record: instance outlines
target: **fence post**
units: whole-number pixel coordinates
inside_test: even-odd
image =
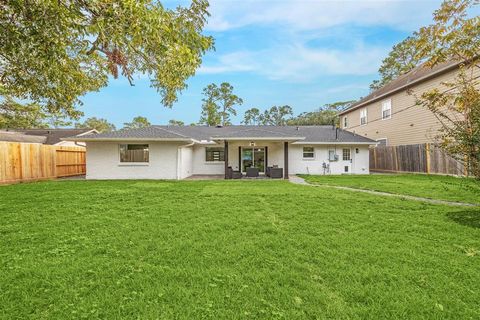
[[[430,174],[431,168],[430,149],[430,143],[426,143],[425,145],[426,161],[426,173],[429,174]]]

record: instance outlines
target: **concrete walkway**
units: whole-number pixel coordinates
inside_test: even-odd
[[[371,194],[383,196],[394,197],[410,200],[419,201],[435,204],[448,205],[452,206],[475,207],[479,205],[475,204],[467,203],[432,199],[426,198],[407,195],[397,194],[390,193],[370,190],[360,189],[350,187],[327,185],[315,184],[311,184],[299,176],[294,176],[289,176],[289,181],[295,184],[311,186],[312,187],[320,187],[337,189]]]

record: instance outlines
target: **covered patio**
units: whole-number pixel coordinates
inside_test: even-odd
[[[224,179],[253,178],[279,178],[288,179],[289,171],[289,143],[305,139],[302,137],[292,137],[279,132],[274,132],[258,129],[252,129],[250,130],[214,138],[215,141],[220,144],[223,142],[224,148]]]

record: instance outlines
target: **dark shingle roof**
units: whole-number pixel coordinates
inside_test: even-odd
[[[261,138],[269,138],[281,140],[295,140],[315,143],[376,143],[372,140],[338,128],[337,132],[332,126],[249,126],[237,125],[221,127],[195,126],[159,126],[156,125],[145,128],[128,130],[122,130],[108,133],[83,135],[81,139],[90,140],[112,140],[131,139],[146,140],[150,139],[159,140],[174,140],[183,141],[187,140],[202,141],[220,140],[224,139]]]
[[[358,108],[386,97],[399,91],[404,90],[422,81],[424,81],[438,75],[456,68],[461,64],[457,61],[450,61],[434,66],[432,69],[422,65],[415,68],[409,72],[400,76],[386,84],[386,85],[374,91],[354,104],[349,108],[339,114],[345,114]]]
[[[16,142],[33,143],[38,143],[42,144],[46,142],[47,138],[44,136],[36,136],[26,135],[22,133],[18,132],[6,131],[0,131],[0,141]]]
[[[16,132],[30,136],[42,136],[46,138],[44,143],[49,145],[53,145],[62,141],[63,137],[64,138],[75,136],[91,131],[93,129],[20,129],[10,130],[7,131]]]

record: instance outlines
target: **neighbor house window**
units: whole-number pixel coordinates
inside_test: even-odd
[[[303,158],[308,159],[313,159],[314,157],[314,147],[303,147]]]
[[[139,162],[149,162],[149,144],[122,144],[119,146],[120,154],[120,162],[126,162],[130,163]]]
[[[220,147],[207,147],[206,150],[206,161],[209,162],[224,161],[224,148]]]
[[[383,102],[382,103],[382,119],[390,119],[391,117],[391,100],[387,100]]]
[[[387,139],[385,138],[383,139],[377,139],[377,143],[378,142],[377,146],[387,146]]]
[[[343,119],[343,127],[346,128],[348,127],[348,118],[345,116]]]
[[[343,149],[343,154],[342,152],[343,157],[342,157],[344,161],[348,161],[351,160],[351,150],[349,149]]]
[[[363,125],[367,124],[367,109],[365,108],[360,111],[360,124]]]
[[[335,150],[329,150],[329,161],[335,161],[337,160],[337,156],[336,155]]]

